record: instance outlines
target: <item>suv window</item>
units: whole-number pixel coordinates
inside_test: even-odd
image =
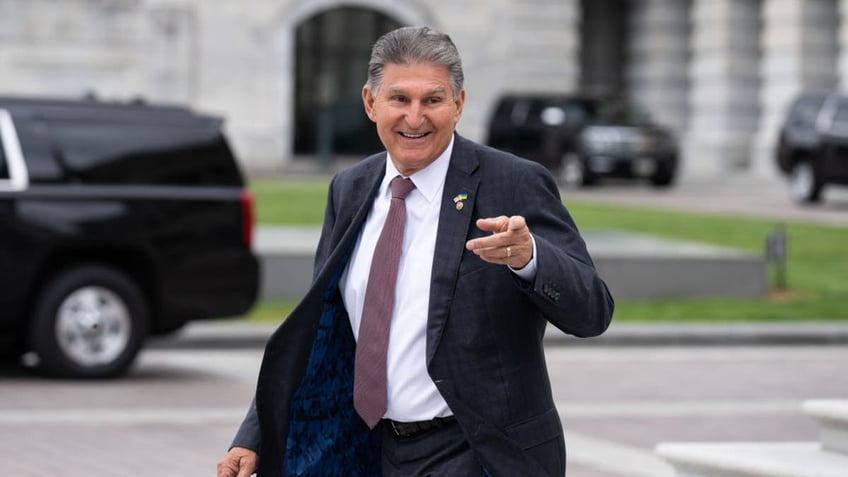
[[[544,110],[551,105],[541,101],[532,101],[525,110],[526,112],[523,125],[532,128],[536,128],[544,126],[542,119]]]
[[[595,119],[600,115],[600,106],[597,101],[582,99],[572,99],[562,100],[546,98],[527,100],[516,100],[512,105],[510,113],[510,122],[515,126],[533,128],[539,128],[545,125],[545,118],[551,109],[557,109],[566,115],[564,119],[568,124],[582,124]],[[500,110],[497,114],[505,114]]]
[[[587,102],[573,102],[575,103],[570,103],[565,107],[566,119],[569,123],[578,124],[582,124],[588,121],[595,116],[594,105]]]
[[[816,97],[805,97],[800,99],[796,104],[792,111],[793,111],[791,120],[796,124],[815,124],[816,119],[823,103],[824,103],[826,97],[820,96]]]
[[[64,176],[64,172],[53,156],[54,152],[48,132],[43,121],[35,120],[25,115],[18,115],[15,119],[19,142],[26,161],[27,170],[31,179],[38,182],[54,182],[62,180]]]
[[[240,177],[228,147],[216,127],[203,128],[165,125],[165,127],[131,123],[105,123],[76,120],[52,120],[47,125],[55,144],[58,158],[71,175],[84,182],[93,183],[112,183],[206,185],[239,185]]]

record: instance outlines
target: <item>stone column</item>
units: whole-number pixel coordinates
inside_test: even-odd
[[[838,52],[837,69],[838,85],[840,90],[848,91],[848,28],[845,27],[848,25],[848,0],[839,0],[838,9],[839,24],[837,28],[837,48]]]
[[[538,0],[533,2],[521,1],[509,2],[506,7],[510,13],[504,17],[507,28],[501,33],[507,37],[504,58],[509,60],[509,68],[506,72],[506,84],[523,91],[559,92],[576,90],[579,79],[579,33],[580,9],[579,0]]]
[[[197,62],[197,21],[193,10],[185,7],[160,6],[151,8],[147,13],[144,34],[144,41],[140,42],[139,49],[140,61],[144,66],[145,93],[151,100],[176,103],[191,104],[196,97],[196,81],[199,74]]]
[[[692,29],[690,77],[690,119],[683,144],[684,155],[683,173],[691,177],[707,177],[731,173],[749,168],[752,137],[757,128],[759,113],[758,99],[759,89],[759,62],[760,0],[695,0],[692,12]]]
[[[754,163],[753,172],[760,177],[775,177],[777,172],[775,165],[774,154],[778,131],[788,105],[799,92],[812,89],[831,89],[837,86],[837,31],[839,27],[839,13],[837,0],[764,0],[763,8],[762,61],[762,86],[761,93],[762,111],[753,152]],[[848,32],[842,31],[842,37],[848,39]],[[848,1],[842,1],[843,9]]]
[[[687,72],[690,28],[689,23],[691,0],[632,0],[629,21],[630,37],[627,48],[628,63],[626,77],[629,99],[647,110],[657,122],[669,126],[679,137],[686,125],[689,81]]]

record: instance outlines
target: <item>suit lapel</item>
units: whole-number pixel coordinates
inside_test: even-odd
[[[343,257],[351,251],[372,206],[375,194],[384,176],[386,155],[382,153],[379,157],[368,161],[359,174],[350,180],[351,186],[343,189],[349,190],[344,197],[334,197],[340,204],[336,220],[337,222],[332,231],[331,243],[336,244],[328,263],[335,268]]]
[[[367,167],[363,169],[363,173],[353,179],[352,190],[349,196],[336,199],[342,201],[342,206],[339,215],[342,220],[352,220],[353,229],[358,236],[362,225],[370,210],[373,203],[376,192],[385,174],[385,164],[386,156],[383,152],[381,159],[369,163]]]
[[[479,177],[474,174],[479,164],[472,143],[457,134],[445,182],[441,206],[432,271],[428,322],[427,329],[427,363],[429,364],[438,346],[450,308],[453,297],[460,263],[465,247],[472,220],[479,182]],[[462,193],[467,195],[462,208],[457,210],[454,198]]]

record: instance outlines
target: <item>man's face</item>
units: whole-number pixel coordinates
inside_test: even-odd
[[[464,89],[455,100],[448,70],[444,67],[424,63],[407,65],[386,64],[383,73],[383,80],[376,94],[367,87],[363,88],[363,98],[367,115],[376,124],[378,135],[389,153],[395,166],[401,174],[408,176],[432,163],[447,147],[461,115],[465,97]]]

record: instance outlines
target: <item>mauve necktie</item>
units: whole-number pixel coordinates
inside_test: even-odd
[[[396,176],[390,183],[392,197],[388,214],[373,254],[359,331],[355,357],[354,408],[369,427],[373,429],[385,413],[387,408],[387,351],[391,318],[394,303],[399,260],[401,252],[406,214],[404,198],[416,187],[411,180]]]

